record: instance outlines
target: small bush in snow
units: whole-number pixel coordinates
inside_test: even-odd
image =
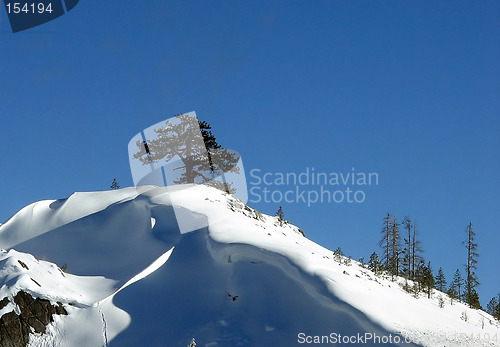
[[[411,293],[411,288],[410,284],[406,281],[404,283],[400,283],[400,287],[405,291],[408,293]]]
[[[443,299],[442,295],[439,295],[438,300],[438,304],[440,308],[443,308],[445,303],[444,299]]]
[[[344,259],[344,263],[346,266],[350,266],[352,265],[351,262],[352,260],[350,256]]]
[[[341,263],[344,255],[342,250],[341,247],[338,247],[333,253],[334,259],[339,263]]]
[[[254,218],[258,220],[262,220],[263,221],[264,219],[261,213],[258,211],[254,209],[253,211],[254,211],[255,216]]]
[[[114,178],[112,183],[110,187],[111,189],[115,190],[120,188],[120,187],[116,179],[117,178]]]
[[[284,226],[282,225],[287,223],[287,222],[284,218],[284,213],[282,209],[282,206],[279,206],[279,208],[277,212],[276,213],[277,218],[278,216],[278,221],[280,226]]]
[[[364,257],[360,257],[362,258],[359,258],[359,262],[361,267],[364,268],[366,267],[365,260],[364,262]]]
[[[418,299],[419,298],[420,290],[418,283],[414,283],[411,289],[410,290],[413,294],[414,297]]]

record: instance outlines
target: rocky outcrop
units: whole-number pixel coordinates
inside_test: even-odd
[[[18,306],[20,313],[19,315],[12,311],[3,315],[0,319],[0,347],[19,347],[26,346],[29,340],[29,334],[33,332],[41,334],[45,333],[47,325],[54,321],[53,314],[63,315],[67,315],[67,312],[59,301],[56,305],[52,305],[48,300],[38,298],[34,298],[26,292],[20,291],[14,298],[14,303]],[[6,297],[0,301],[0,310],[10,302]]]

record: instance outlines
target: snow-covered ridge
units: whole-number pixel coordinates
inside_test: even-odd
[[[142,192],[134,187],[117,191],[89,192],[76,192],[66,199],[58,200],[45,200],[33,203],[23,208],[4,224],[0,224],[3,228],[2,235],[2,244],[4,248],[9,248],[13,245],[25,241],[63,225],[82,218],[107,208],[112,204],[120,203],[134,199]],[[22,223],[24,229],[21,231],[10,225],[16,225]]]
[[[482,311],[472,310],[459,302],[439,308],[437,290],[431,299],[422,296],[417,299],[403,290],[399,284],[375,275],[355,261],[334,257],[333,252],[304,237],[299,228],[287,223],[280,225],[277,218],[261,214],[232,196],[205,186],[188,185],[174,188],[143,187],[104,192],[76,193],[65,200],[43,201],[29,205],[0,227],[0,248],[15,248],[0,254],[0,299],[23,289],[37,297],[63,302],[70,315],[57,319],[46,335],[33,338],[32,345],[68,345],[87,340],[96,346],[108,344],[127,347],[142,342],[152,345],[167,341],[172,345],[187,345],[194,336],[199,344],[217,346],[252,345],[296,345],[300,334],[324,336],[332,333],[351,334],[362,332],[381,335],[399,334],[418,345],[477,346],[499,346],[500,328],[492,317]],[[179,211],[198,220],[199,229],[182,235],[175,218]],[[156,330],[149,327],[152,320],[167,328]],[[64,273],[54,264],[67,265],[68,273]],[[465,311],[467,322],[462,318]],[[75,334],[76,326],[81,333]]]
[[[39,260],[30,254],[22,253],[12,249],[8,251],[0,250],[0,277],[1,281],[0,294],[0,298],[9,297],[14,297],[21,289],[35,297],[46,299],[54,303],[58,301],[70,304],[91,306],[98,300],[113,293],[114,281],[100,277],[88,277],[83,280],[79,277],[65,272],[55,264],[47,261]],[[8,312],[7,307],[0,311],[0,316]]]

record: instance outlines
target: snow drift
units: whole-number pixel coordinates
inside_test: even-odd
[[[215,189],[202,186],[187,185],[168,188],[149,186],[104,192],[76,193],[63,200],[42,201],[27,206],[0,227],[0,248],[7,249],[0,257],[0,298],[11,298],[22,290],[36,297],[62,303],[69,315],[55,317],[45,334],[30,334],[30,346],[134,346],[145,344],[152,346],[186,346],[194,337],[199,346],[292,346],[317,341],[327,343],[360,341],[371,346],[385,341],[389,345],[495,346],[500,330],[493,318],[484,312],[470,309],[460,303],[439,308],[436,299],[415,298],[402,290],[398,284],[376,276],[356,262],[336,262],[331,251],[305,238],[298,228],[289,224],[280,225],[275,217],[262,215],[235,198]],[[12,301],[0,311],[0,316],[17,309]],[[191,223],[192,232],[184,233],[186,223]],[[18,266],[19,260],[27,265],[28,269]],[[463,311],[467,313],[467,321],[461,319]],[[65,265],[66,273],[59,270]]]

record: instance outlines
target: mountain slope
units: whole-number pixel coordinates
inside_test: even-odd
[[[25,269],[3,267],[0,293],[10,298],[18,290],[27,290],[35,296],[61,302],[68,311],[68,316],[57,317],[44,335],[31,336],[32,346],[73,345],[87,341],[93,345],[135,346],[145,342],[152,346],[185,346],[194,338],[202,346],[241,346],[296,345],[319,335],[338,339],[339,335],[369,337],[368,346],[377,337],[398,346],[405,336],[416,345],[494,346],[500,329],[485,312],[469,309],[460,303],[439,308],[436,293],[433,299],[415,298],[403,291],[398,284],[378,277],[355,262],[344,264],[334,260],[332,252],[303,237],[299,229],[289,224],[280,226],[275,217],[262,215],[233,197],[212,188],[186,185],[172,188],[144,187],[105,192],[77,193],[64,200],[38,202],[25,208],[0,227],[0,248],[15,248],[8,253],[31,264],[36,274],[27,274]],[[31,255],[61,265],[67,264],[68,274],[64,277],[49,263],[35,260]],[[18,279],[37,276],[42,286],[34,286]],[[462,312],[467,312],[468,322],[460,319]]]

